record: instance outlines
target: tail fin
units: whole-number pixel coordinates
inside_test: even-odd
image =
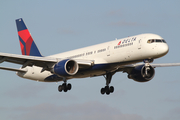
[[[38,56],[42,57],[42,56],[35,43],[33,40],[33,38],[32,38],[30,33],[25,24],[22,18],[16,20],[16,24],[18,32],[19,40],[21,48],[22,55],[34,56]]]

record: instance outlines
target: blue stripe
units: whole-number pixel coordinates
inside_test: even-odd
[[[44,81],[49,82],[53,82],[62,81],[64,79],[61,77],[56,76],[58,75],[52,75],[48,76],[48,77],[44,79]]]
[[[26,43],[22,40],[20,36],[19,35],[19,39],[21,43],[22,43],[24,47],[24,52],[26,56]],[[22,48],[21,47],[21,49],[22,49]]]
[[[92,68],[89,69],[91,70],[99,70],[108,68],[110,65],[111,64],[95,64],[96,65],[92,66]]]
[[[97,70],[101,71],[104,70],[104,72],[107,68],[108,69],[114,65],[119,64],[117,63],[109,63],[105,64],[96,64],[90,68],[85,70],[79,70],[77,74],[82,72],[82,73],[86,74],[87,72],[89,75],[89,72],[97,71]],[[63,81],[63,78],[58,76],[54,74],[52,75],[51,75],[45,78],[44,81],[48,82],[52,82]],[[75,77],[77,76],[75,75],[74,75]],[[74,78],[69,78],[72,79]]]
[[[35,43],[34,42],[33,40],[31,47],[30,54],[30,56],[37,56],[42,57],[42,56],[39,51]]]
[[[22,18],[16,20],[17,30],[19,31],[27,29],[27,28]]]

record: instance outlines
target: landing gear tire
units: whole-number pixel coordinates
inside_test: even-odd
[[[70,90],[71,90],[72,86],[71,84],[67,84],[67,89]]]
[[[103,88],[101,88],[101,94],[105,94],[105,92],[108,96],[109,94],[114,92],[114,87],[112,86],[108,87],[110,86],[106,86]]]
[[[68,92],[66,91],[71,90],[72,86],[69,82],[69,84],[64,83],[61,85],[59,85],[58,90],[60,92],[65,91],[63,92]]]
[[[105,88],[101,88],[101,94],[105,94],[106,91]]]
[[[112,94],[114,91],[114,87],[112,85],[109,89]]]
[[[105,86],[106,94],[109,95],[110,93],[109,86]]]
[[[62,85],[59,85],[58,90],[60,92],[62,92],[63,88]]]
[[[109,89],[108,91],[107,89],[106,94],[109,95],[110,93]]]
[[[66,87],[64,88],[64,92],[67,92],[68,91]]]

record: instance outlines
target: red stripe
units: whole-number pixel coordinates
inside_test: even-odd
[[[29,55],[30,55],[31,46],[33,41],[32,37],[30,36],[27,41],[26,44],[26,54]]]
[[[28,30],[29,29],[24,29],[26,30],[19,31],[18,34],[25,43],[26,45],[26,55],[30,55],[31,46],[33,41],[33,40]],[[25,47],[21,47],[21,50],[25,51],[24,50],[23,48]],[[22,46],[23,46],[23,45],[22,44]]]
[[[28,30],[27,29],[25,30],[19,31],[18,34],[25,43],[26,43],[29,37],[31,36]]]
[[[24,46],[20,41],[20,43],[22,55],[25,55]]]

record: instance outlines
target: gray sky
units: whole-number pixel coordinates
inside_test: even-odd
[[[70,50],[113,40],[119,38],[145,33],[154,33],[160,35],[167,41],[170,50],[168,54],[162,58],[155,60],[154,63],[163,63],[180,62],[180,57],[179,53],[180,49],[179,45],[180,43],[178,35],[180,34],[180,0],[140,0],[132,1],[128,0],[124,1],[116,0],[93,0],[89,1],[79,0],[74,1],[54,0],[32,0],[28,1],[20,0],[1,0],[0,3],[0,51],[7,53],[21,54],[15,22],[15,19],[23,18],[42,54],[46,56]],[[73,86],[72,90],[65,93],[59,93],[57,88],[60,83],[47,83],[37,82],[20,78],[13,72],[0,70],[0,119],[5,120],[30,120],[34,119],[43,120],[57,120],[61,119],[72,120],[76,119],[81,120],[101,120],[110,120],[180,120],[180,92],[179,67],[168,67],[166,68],[156,68],[156,75],[152,81],[145,83],[139,83],[132,80],[128,79],[126,73],[116,73],[113,77],[111,84],[115,87],[115,92],[109,96],[100,94],[100,89],[105,86],[105,81],[103,77],[88,78],[82,79],[73,79],[69,81]],[[0,65],[18,68],[21,66],[7,63],[3,63]]]

